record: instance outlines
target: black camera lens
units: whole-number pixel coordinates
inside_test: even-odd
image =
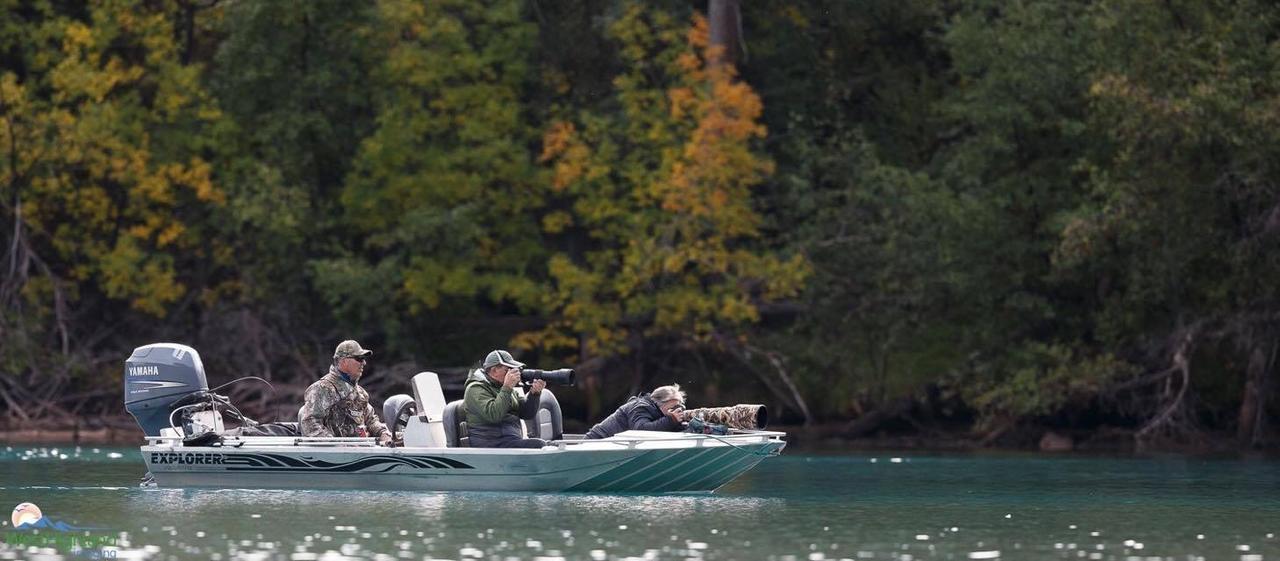
[[[540,378],[550,384],[565,386],[574,386],[576,382],[576,378],[574,370],[568,368],[553,370],[545,370],[526,368],[521,371],[521,381],[524,383],[529,383]]]

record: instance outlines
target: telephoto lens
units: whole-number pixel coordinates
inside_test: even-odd
[[[682,415],[686,419],[700,418],[705,423],[726,425],[731,428],[749,430],[762,430],[768,425],[768,416],[766,406],[757,404],[739,404],[725,407],[702,408],[685,410]]]
[[[532,369],[526,368],[521,371],[521,381],[526,384],[538,379],[545,380],[548,384],[566,386],[574,386],[576,382],[575,372],[571,369],[565,368],[554,370],[548,370]]]

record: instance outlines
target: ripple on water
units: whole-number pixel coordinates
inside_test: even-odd
[[[124,558],[295,559],[302,561],[351,558],[392,560],[443,557],[457,560],[484,559],[748,559],[832,560],[837,559],[990,559],[1046,556],[1111,561],[1202,558],[1247,561],[1274,561],[1275,535],[1265,522],[1242,527],[1222,525],[1213,516],[1200,517],[1205,505],[1162,502],[1163,496],[1141,504],[1160,521],[1187,515],[1192,522],[1169,534],[1144,521],[1113,516],[1133,509],[1129,499],[1118,506],[1098,501],[1112,517],[1094,515],[1072,500],[1031,498],[1000,485],[969,482],[930,487],[929,460],[913,457],[900,469],[867,465],[864,456],[848,462],[863,472],[895,473],[857,481],[867,492],[847,501],[845,496],[791,495],[770,490],[768,494],[734,497],[732,492],[709,497],[541,496],[534,498],[464,494],[435,494],[280,492],[140,491],[124,487],[125,509],[140,523],[152,522],[149,533],[138,536],[134,548],[150,542],[163,550],[154,556],[126,546]],[[492,520],[473,515],[496,507],[513,512],[527,510],[555,525],[490,528]],[[1241,506],[1209,504],[1215,516],[1233,516],[1256,507],[1252,498]],[[348,515],[327,516],[338,507],[375,514],[352,527]],[[239,546],[240,540],[259,531],[275,539]],[[60,455],[77,455],[69,447],[40,461],[61,466]],[[185,520],[211,523],[194,527],[182,524],[176,540],[172,523]],[[903,478],[909,483],[880,493],[875,487]],[[52,495],[76,488],[57,481]],[[580,517],[552,518],[549,514],[580,512]],[[360,543],[360,550],[341,546],[349,540]],[[967,520],[964,534],[954,523],[960,518]],[[32,478],[23,483],[43,483],[49,478]],[[930,500],[916,502],[914,493],[926,495]],[[7,459],[15,465],[22,448]],[[291,509],[310,514],[295,518]],[[252,513],[261,519],[247,525]],[[8,554],[0,544],[0,561]],[[1264,514],[1277,512],[1263,504]],[[1264,488],[1259,497],[1274,496]]]

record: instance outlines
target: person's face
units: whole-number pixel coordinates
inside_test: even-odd
[[[364,368],[367,361],[367,357],[345,357],[340,359],[339,366],[341,370],[354,378],[358,379],[363,373]]]

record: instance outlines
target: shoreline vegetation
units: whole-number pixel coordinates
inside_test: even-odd
[[[1280,151],[1280,2],[1216,2],[905,0],[762,2],[740,0],[547,2],[530,0],[115,0],[98,2],[6,2],[0,8],[0,427],[56,427],[68,419],[113,424],[122,415],[122,364],[133,348],[156,342],[185,343],[200,352],[211,388],[248,375],[268,380],[275,390],[241,382],[225,392],[251,416],[295,409],[342,339],[374,350],[367,390],[387,398],[422,365],[471,365],[497,347],[538,368],[575,367],[580,384],[560,401],[576,422],[603,418],[630,395],[676,382],[701,404],[762,403],[801,439],[934,443],[938,446],[1173,449],[1275,449],[1280,440]]]

